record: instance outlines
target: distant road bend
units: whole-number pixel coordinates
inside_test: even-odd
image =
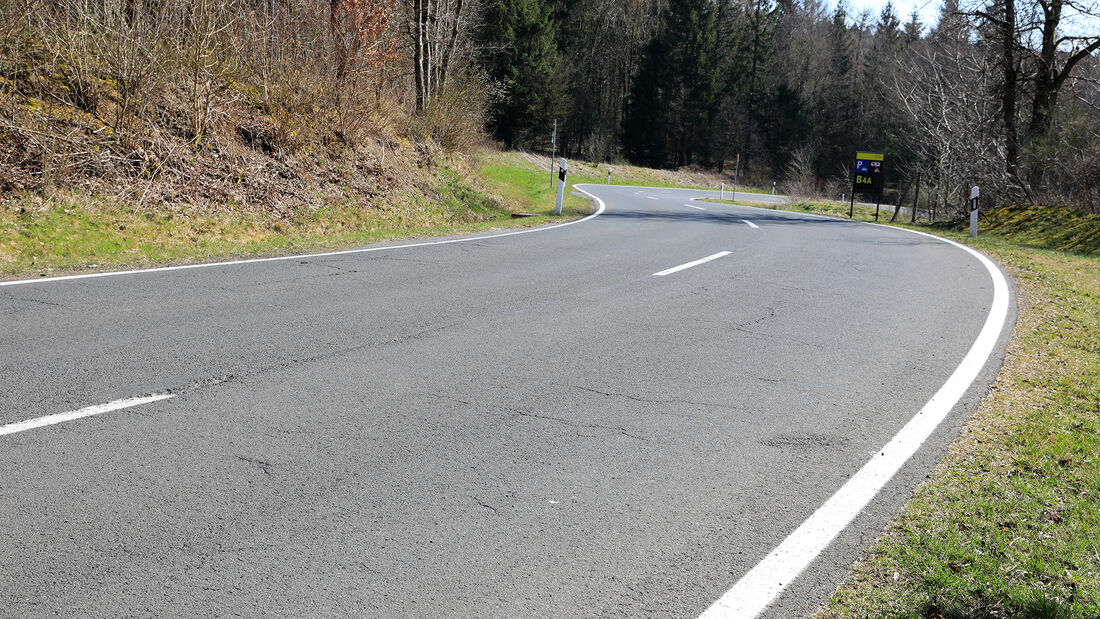
[[[95,277],[0,283],[0,567],[0,606],[8,616],[228,615],[329,616],[805,616],[813,612],[937,460],[981,398],[999,367],[1014,314],[1010,291],[995,266],[969,250],[917,233],[820,217],[697,201],[718,192],[590,185],[600,213],[570,225],[376,246],[357,251]]]

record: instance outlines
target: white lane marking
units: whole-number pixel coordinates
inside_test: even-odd
[[[980,252],[955,242],[928,234],[901,228],[891,228],[926,236],[951,244],[975,256],[985,267],[993,280],[994,292],[992,304],[983,327],[971,348],[945,383],[913,418],[868,462],[846,483],[793,532],[700,616],[706,619],[755,617],[777,598],[798,576],[869,503],[931,435],[975,380],[995,348],[1008,314],[1008,284],[998,267]]]
[[[647,199],[656,200],[660,199],[659,198],[651,196],[646,196]]]
[[[599,207],[595,212],[581,219],[563,223],[502,233],[435,241],[428,241],[377,247],[369,247],[311,254],[302,254],[209,263],[190,264],[164,267],[52,277],[35,279],[0,282],[0,287],[47,283],[62,281],[172,271],[290,260],[297,260],[383,251],[478,241],[550,230],[585,222],[601,215],[605,209],[603,202],[597,199]],[[573,185],[575,189],[595,198],[588,192],[580,189],[580,185]]]
[[[0,436],[13,434],[40,427],[52,425],[123,409],[172,398],[173,394],[156,394],[152,395],[122,399],[107,403],[86,407],[78,410],[55,414],[0,426]]]
[[[690,204],[685,203],[683,206],[699,210],[705,210],[704,208]]]
[[[742,222],[755,229],[759,228],[757,225],[750,221],[746,220],[741,220]]]
[[[580,185],[575,185],[574,188],[592,199],[597,203],[598,207],[597,211],[591,215],[575,222],[567,222],[570,223],[578,223],[597,216],[603,213],[606,209],[605,203],[600,198],[586,190],[582,189]]]
[[[718,259],[733,253],[730,251],[722,251],[706,257],[654,273],[653,276],[665,276],[674,273]]]

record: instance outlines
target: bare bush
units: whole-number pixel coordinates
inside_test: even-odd
[[[792,152],[789,162],[785,171],[785,178],[783,182],[783,192],[790,196],[800,198],[813,198],[819,195],[816,179],[815,168],[815,163],[817,156],[817,148],[811,144],[803,144]]]
[[[399,0],[226,0],[32,0],[0,3],[0,94],[3,98],[0,155],[5,164],[0,185],[40,188],[113,173],[151,180],[170,173],[197,183],[196,153],[215,153],[242,140],[272,157],[302,149],[355,149],[372,137],[387,141],[378,131],[395,126],[380,116],[401,106],[393,99],[412,95],[405,23]],[[482,108],[477,90],[449,79],[447,71],[463,50],[440,47],[447,40],[457,47],[468,22],[459,5],[437,3],[433,21],[432,51],[449,59],[431,64],[439,100],[424,112],[435,136],[451,145],[474,143]],[[473,106],[463,110],[457,102],[464,99]]]
[[[448,150],[453,151],[468,152],[479,146],[483,138],[483,128],[492,90],[488,86],[488,80],[484,75],[468,72],[457,79],[452,80],[447,88],[437,92],[425,111],[424,118],[435,141]]]
[[[902,62],[893,85],[894,94],[916,130],[912,140],[920,160],[926,193],[937,215],[949,216],[961,213],[965,208],[970,185],[979,185],[991,204],[1004,204],[1019,195],[1019,185],[1005,173],[1005,154],[1002,143],[998,139],[998,102],[985,94],[995,89],[994,77],[984,59],[964,40],[946,37],[929,41]]]

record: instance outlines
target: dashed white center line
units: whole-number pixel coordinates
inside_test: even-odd
[[[718,259],[733,253],[729,251],[722,251],[706,257],[690,262],[679,265],[659,272],[653,273],[653,276],[665,276],[674,273]]]
[[[654,200],[658,200],[658,198],[656,197],[650,196],[646,196],[648,200],[649,199]]]
[[[742,220],[742,222],[755,229],[756,229],[760,228],[757,225],[750,221],[746,220]]]
[[[690,204],[685,203],[684,206],[695,209],[700,210],[705,210],[704,208],[700,207]]]
[[[173,394],[156,394],[152,395],[122,399],[103,404],[86,407],[78,410],[55,414],[0,426],[0,436],[13,434],[40,427],[52,425],[123,409],[172,398]]]

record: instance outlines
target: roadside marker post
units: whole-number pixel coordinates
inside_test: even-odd
[[[564,157],[560,159],[559,167],[557,199],[556,202],[555,215],[561,215],[562,211],[563,200],[567,174],[567,162]]]
[[[776,183],[777,182],[773,181],[773,185],[771,193],[771,195],[775,196],[776,187]]]
[[[609,185],[610,183],[612,172],[612,168],[610,167],[608,168],[607,177],[607,183],[605,184]]]
[[[720,188],[720,199],[722,200],[726,199],[724,197],[724,183],[721,183]]]
[[[970,201],[970,236],[975,238],[978,234],[979,199],[979,186],[974,186],[971,188]]]

